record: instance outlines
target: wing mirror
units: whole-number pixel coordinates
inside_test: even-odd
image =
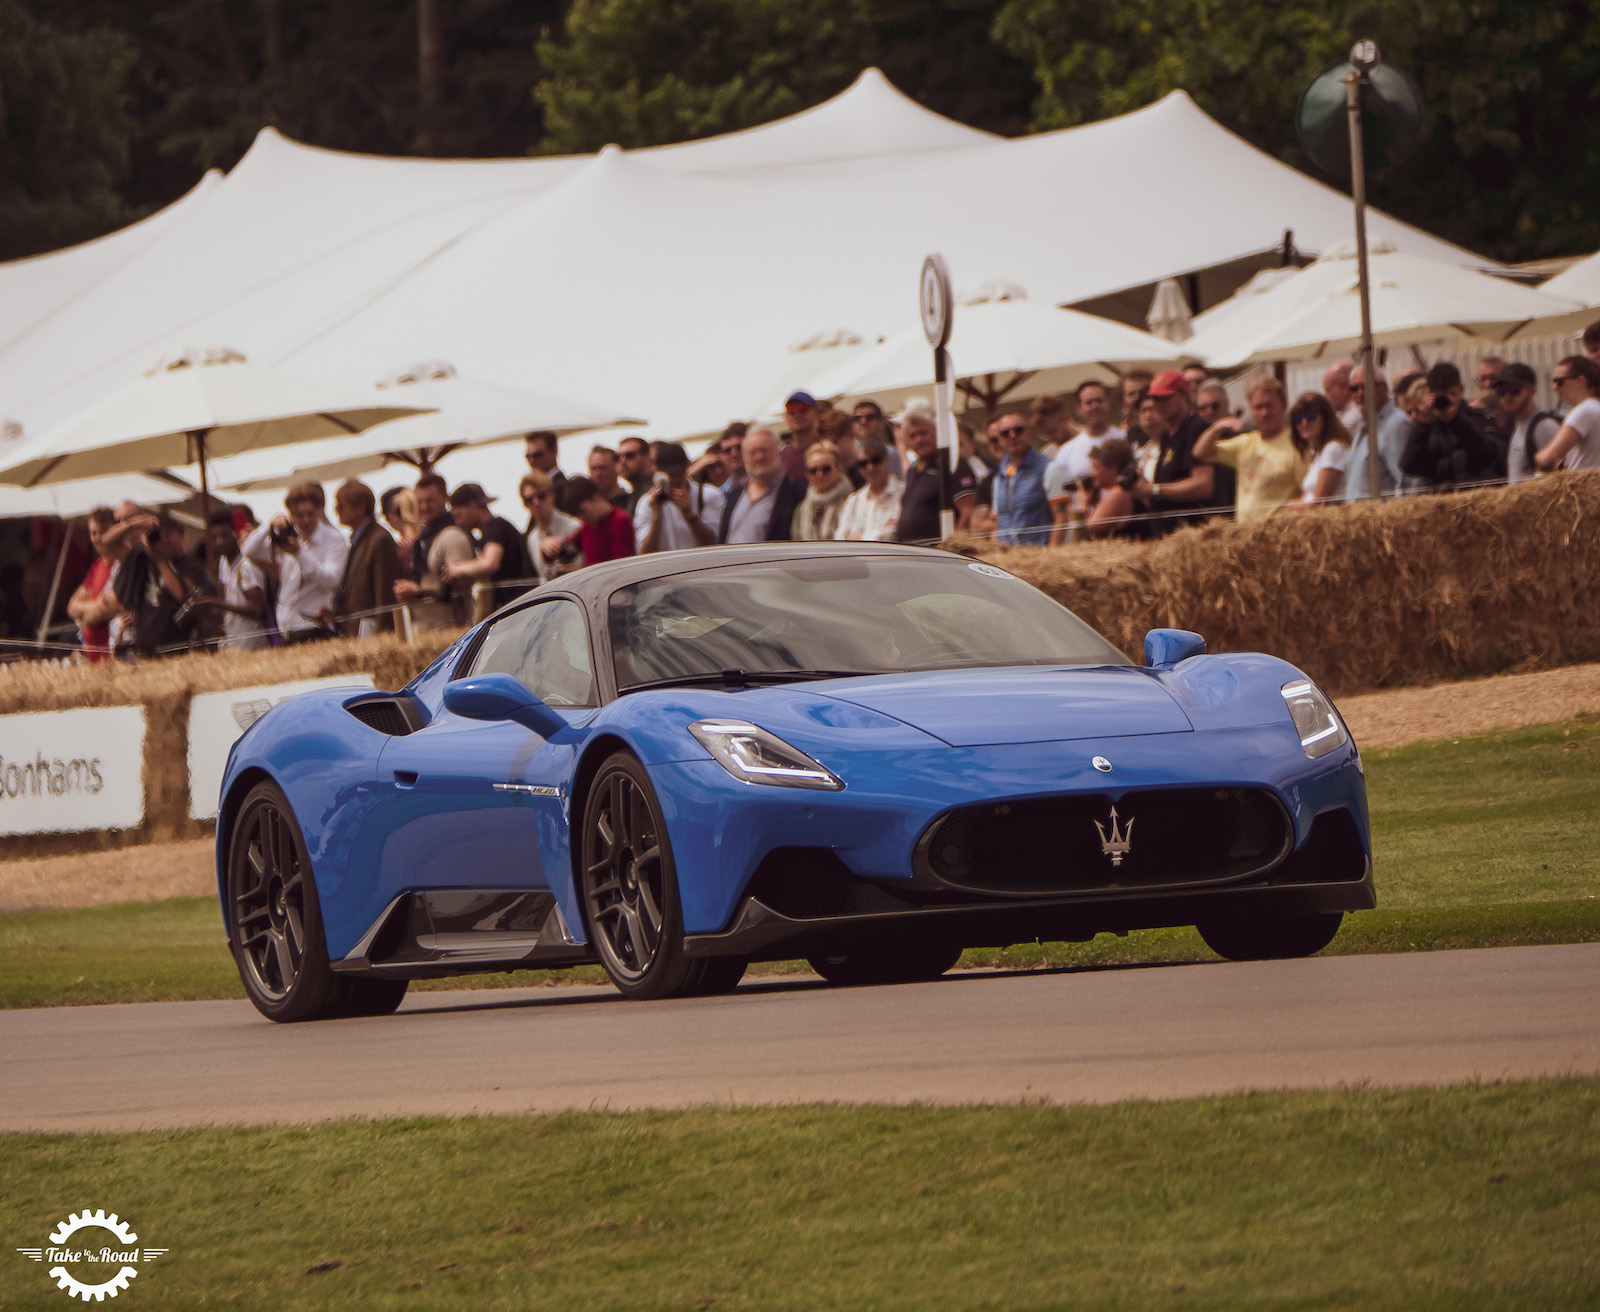
[[[1150,630],[1146,636],[1144,646],[1145,665],[1152,669],[1169,669],[1185,659],[1206,653],[1206,640],[1199,634],[1187,630],[1161,628]]]
[[[512,720],[548,739],[567,726],[567,722],[512,676],[500,673],[473,676],[446,684],[444,699],[446,709],[465,718],[489,721]]]

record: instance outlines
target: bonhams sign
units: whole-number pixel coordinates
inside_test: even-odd
[[[139,826],[144,820],[143,756],[146,712],[140,707],[98,708],[0,716],[0,835],[119,829]]]

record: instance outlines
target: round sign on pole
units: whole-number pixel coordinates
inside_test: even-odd
[[[921,320],[929,344],[937,351],[948,345],[952,324],[952,295],[948,267],[941,254],[933,254],[926,259],[922,267],[919,290]]]

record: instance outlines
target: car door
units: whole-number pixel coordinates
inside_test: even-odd
[[[472,720],[441,707],[430,723],[416,733],[389,741],[379,761],[379,777],[392,792],[396,820],[386,840],[381,870],[390,894],[421,888],[548,888],[544,853],[566,853],[565,803],[576,745],[550,741],[516,722]],[[462,674],[509,673],[569,722],[580,723],[593,714],[596,692],[587,626],[582,608],[571,599],[557,598],[513,611],[492,623]]]

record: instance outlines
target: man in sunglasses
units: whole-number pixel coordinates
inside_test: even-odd
[[[845,501],[836,533],[838,540],[867,541],[894,541],[904,489],[904,482],[890,471],[888,445],[878,436],[868,436],[858,442],[859,452],[858,467],[867,481]]]
[[[1501,410],[1511,424],[1508,458],[1508,482],[1515,483],[1533,478],[1539,471],[1535,463],[1536,454],[1548,445],[1560,430],[1560,421],[1552,414],[1539,408],[1537,402],[1537,378],[1533,368],[1520,362],[1509,362],[1500,368],[1493,387]]]
[[[1030,443],[1028,423],[1018,411],[1008,411],[1001,414],[997,429],[1004,456],[992,482],[992,508],[998,524],[998,540],[1003,544],[1057,545],[1064,537],[1070,509],[1070,491],[1063,468]]]

